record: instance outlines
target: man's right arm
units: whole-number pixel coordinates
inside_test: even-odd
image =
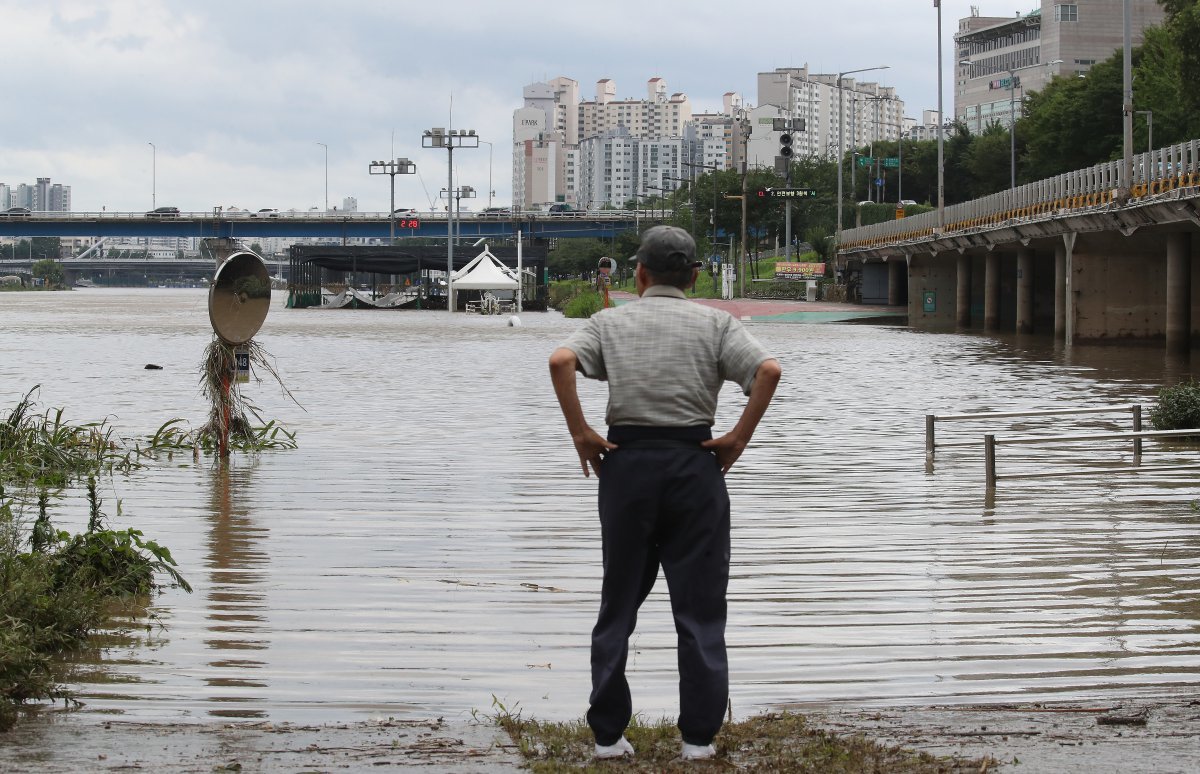
[[[578,396],[576,381],[576,371],[578,360],[575,351],[561,346],[552,353],[549,363],[552,383],[574,444],[576,448],[585,477],[590,475],[589,464],[599,477],[602,453],[617,447],[594,431],[586,422]]]

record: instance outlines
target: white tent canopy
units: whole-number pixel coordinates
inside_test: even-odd
[[[455,291],[466,290],[517,290],[518,282],[511,269],[509,269],[485,247],[484,251],[460,270],[454,273],[452,283]]]

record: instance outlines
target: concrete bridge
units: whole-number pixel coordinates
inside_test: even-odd
[[[852,270],[861,268],[865,285],[873,279],[885,286],[887,303],[907,304],[910,325],[936,330],[975,327],[990,331],[1042,334],[1064,341],[1163,340],[1170,351],[1187,352],[1200,337],[1200,185],[1200,139],[1135,156],[1129,196],[1119,196],[1120,160],[1029,184],[974,201],[946,207],[942,225],[936,211],[894,221],[843,231],[838,260]]]
[[[250,240],[267,237],[334,239],[388,239],[394,227],[388,213],[346,212],[283,212],[263,213],[213,211],[170,214],[102,212],[37,212],[15,216],[0,213],[0,236],[21,237],[172,237]],[[556,213],[524,212],[505,214],[464,213],[455,218],[455,231],[460,239],[513,237],[519,229],[527,239],[580,237],[611,238],[620,232],[638,228],[641,222],[659,220],[646,211],[576,211]],[[395,237],[446,238],[449,223],[445,212],[395,216]]]

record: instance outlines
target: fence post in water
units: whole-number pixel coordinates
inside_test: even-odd
[[[995,435],[991,434],[985,434],[984,438],[985,442],[985,465],[986,487],[989,491],[994,490],[996,482],[995,457]]]
[[[1142,417],[1140,404],[1136,404],[1132,406],[1133,422],[1133,431],[1139,434],[1142,430]],[[1142,451],[1142,438],[1136,435],[1133,440],[1134,448],[1135,464],[1139,464]]]
[[[925,444],[927,457],[933,456],[935,447],[935,429],[936,415],[930,414],[926,414],[926,425]]]

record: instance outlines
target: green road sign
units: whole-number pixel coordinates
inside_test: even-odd
[[[888,168],[899,168],[900,164],[900,159],[897,157],[887,157],[882,160],[883,167]]]
[[[761,197],[786,199],[809,198],[816,197],[817,193],[815,189],[805,188],[766,188],[759,191]]]
[[[857,158],[858,166],[865,168],[874,164],[874,158],[867,156],[860,156]]]

